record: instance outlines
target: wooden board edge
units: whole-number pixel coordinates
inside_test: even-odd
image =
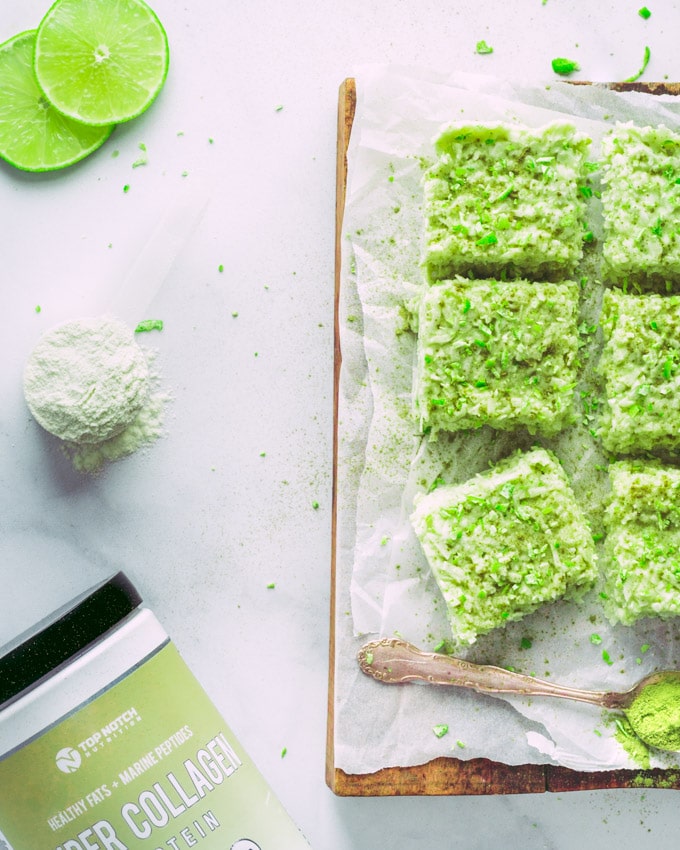
[[[327,733],[325,770],[327,786],[338,796],[464,796],[583,791],[636,788],[641,789],[659,788],[680,790],[680,770],[621,769],[609,771],[580,771],[553,765],[508,765],[484,759],[464,760],[440,757],[422,765],[410,767],[388,767],[370,774],[349,774],[336,767],[334,753],[334,676],[335,656],[337,501],[338,418],[339,380],[342,359],[339,323],[342,223],[344,214],[347,172],[347,151],[356,109],[356,80],[347,77],[340,86],[338,100],[336,182],[334,309],[334,364],[331,557],[330,618]],[[680,83],[660,82],[638,83],[593,83],[589,81],[571,81],[575,85],[601,85],[613,90],[680,96]]]
[[[347,151],[356,105],[356,90],[353,78],[347,78],[340,86],[338,99],[336,165],[335,247],[334,313],[333,426],[331,554],[330,620],[326,756],[326,783],[334,792],[338,782],[334,753],[334,709],[335,701],[334,678],[335,659],[336,585],[337,563],[336,555],[337,543],[337,514],[338,430],[339,382],[342,357],[340,342],[339,317],[342,225],[344,212],[347,170]]]

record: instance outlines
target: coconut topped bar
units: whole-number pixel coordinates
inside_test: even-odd
[[[629,280],[643,287],[651,287],[664,291],[680,285],[680,136],[665,127],[638,127],[631,124],[620,124],[604,137],[602,144],[602,166],[604,229],[603,257],[607,274],[614,283]]]
[[[680,469],[651,462],[618,461],[610,466],[611,498],[605,514],[607,534],[605,545],[605,610],[610,620],[628,625],[643,617],[671,618],[680,615]]]
[[[423,174],[425,224],[423,261],[428,280],[440,280],[467,273],[480,277],[569,277],[582,255],[585,205],[583,187],[585,165],[590,139],[567,122],[556,122],[534,130],[512,125],[451,125],[444,128],[434,143],[435,161]]]
[[[606,341],[598,367],[604,379],[606,399],[599,431],[607,451],[620,454],[633,454],[658,449],[680,449],[680,296],[664,296],[657,294],[633,295],[612,289],[605,291],[600,321]]]
[[[564,598],[579,599],[592,586],[596,578],[595,553],[591,531],[570,487],[567,477],[556,457],[542,448],[514,454],[491,469],[457,486],[441,486],[430,493],[417,495],[411,521],[446,604],[454,641],[461,646],[472,644],[478,637],[536,610],[540,605]]]
[[[573,422],[574,396],[577,376],[579,288],[573,281],[559,284],[455,278],[423,287],[419,308],[414,395],[415,412],[422,430],[435,435],[439,430],[454,431],[486,425],[503,430],[512,430],[523,425],[533,434],[553,435]]]

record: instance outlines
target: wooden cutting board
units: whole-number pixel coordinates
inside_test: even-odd
[[[339,87],[336,188],[334,378],[333,500],[331,571],[331,621],[326,768],[326,781],[333,792],[341,796],[464,795],[480,795],[553,792],[615,788],[651,787],[680,789],[680,771],[652,770],[623,770],[582,772],[550,765],[527,765],[511,766],[485,759],[461,760],[453,758],[438,758],[425,764],[413,767],[389,767],[370,774],[348,774],[336,767],[334,755],[334,715],[335,693],[334,672],[336,652],[335,620],[336,616],[337,467],[338,449],[338,399],[341,352],[338,316],[341,280],[341,242],[347,172],[347,152],[356,106],[356,87],[354,79],[348,78]],[[610,83],[606,87],[620,91],[639,91],[647,93],[680,95],[680,83],[653,83]]]

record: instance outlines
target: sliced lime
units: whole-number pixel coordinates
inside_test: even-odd
[[[166,33],[156,15],[143,0],[57,0],[44,17],[38,28],[35,53],[35,70],[38,83],[49,102],[62,113],[76,120],[93,125],[115,124],[134,118],[148,107],[160,91],[167,76],[169,53]]]
[[[111,133],[113,127],[91,127],[66,118],[49,105],[36,83],[33,67],[35,31],[26,31],[0,45],[0,157],[24,171],[44,171],[63,168],[83,158],[101,145]]]

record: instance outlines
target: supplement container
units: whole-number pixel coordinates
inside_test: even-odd
[[[124,574],[120,572],[72,602],[0,651],[0,850],[186,850],[302,850],[310,848],[184,662],[155,616],[141,605],[142,599]]]

